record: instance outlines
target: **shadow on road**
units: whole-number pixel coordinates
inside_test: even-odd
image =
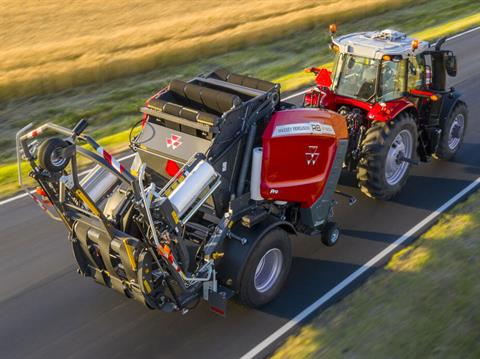
[[[425,209],[431,211],[436,209],[444,203],[446,198],[450,198],[452,197],[471,183],[471,180],[464,180],[449,178],[435,177],[415,175],[410,175],[406,185],[398,195],[391,200],[393,202],[399,204],[417,208]],[[440,191],[442,195],[439,195]]]
[[[346,277],[351,273],[360,267],[359,265],[325,260],[319,260],[301,257],[294,257],[292,264],[291,271],[287,283],[278,297],[272,302],[259,310],[269,314],[290,319],[296,315],[302,310],[312,303],[312,301],[320,297],[337,284],[340,277]]]

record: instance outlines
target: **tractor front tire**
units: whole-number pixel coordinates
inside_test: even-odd
[[[442,133],[435,155],[436,158],[444,160],[449,160],[453,158],[461,146],[463,142],[464,135],[467,124],[468,112],[466,104],[460,101],[455,106],[449,116],[445,120],[442,127]]]
[[[410,163],[402,160],[402,158],[412,159],[416,159],[418,137],[417,126],[414,116],[407,112],[402,112],[394,120],[387,122],[383,122],[375,121],[367,131],[364,139],[362,143],[362,152],[358,166],[357,177],[359,186],[362,192],[372,198],[384,200],[389,200],[399,192],[405,184],[407,180],[410,168]]]

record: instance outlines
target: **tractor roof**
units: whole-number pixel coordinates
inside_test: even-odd
[[[333,39],[334,44],[338,45],[340,53],[348,53],[369,58],[381,59],[383,55],[400,55],[405,58],[411,55],[421,53],[429,47],[429,43],[425,41],[418,41],[418,48],[414,51],[412,48],[412,39],[405,34],[394,30],[386,29],[386,30],[370,32],[361,32],[344,35],[337,38]]]

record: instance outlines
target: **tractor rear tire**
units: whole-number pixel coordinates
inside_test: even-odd
[[[364,139],[362,143],[362,152],[358,166],[357,177],[359,186],[362,192],[372,198],[384,200],[389,200],[399,192],[405,184],[407,180],[410,168],[410,163],[401,160],[401,156],[414,160],[417,154],[417,144],[418,138],[417,125],[412,114],[405,112],[401,112],[394,120],[387,122],[383,122],[375,121],[367,131]]]
[[[453,158],[458,151],[462,144],[467,124],[468,112],[466,104],[460,101],[455,106],[449,116],[445,121],[442,127],[442,133],[435,155],[436,158],[444,160],[449,160]]]
[[[247,260],[244,271],[242,275],[238,292],[241,301],[248,306],[255,308],[263,306],[274,299],[281,290],[285,283],[291,266],[292,256],[291,242],[287,232],[279,228],[275,228],[260,239]]]

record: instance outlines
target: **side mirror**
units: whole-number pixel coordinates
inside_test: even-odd
[[[457,60],[455,55],[452,55],[454,54],[450,52],[446,54],[445,55],[445,67],[446,71],[449,76],[455,77],[457,73]]]

